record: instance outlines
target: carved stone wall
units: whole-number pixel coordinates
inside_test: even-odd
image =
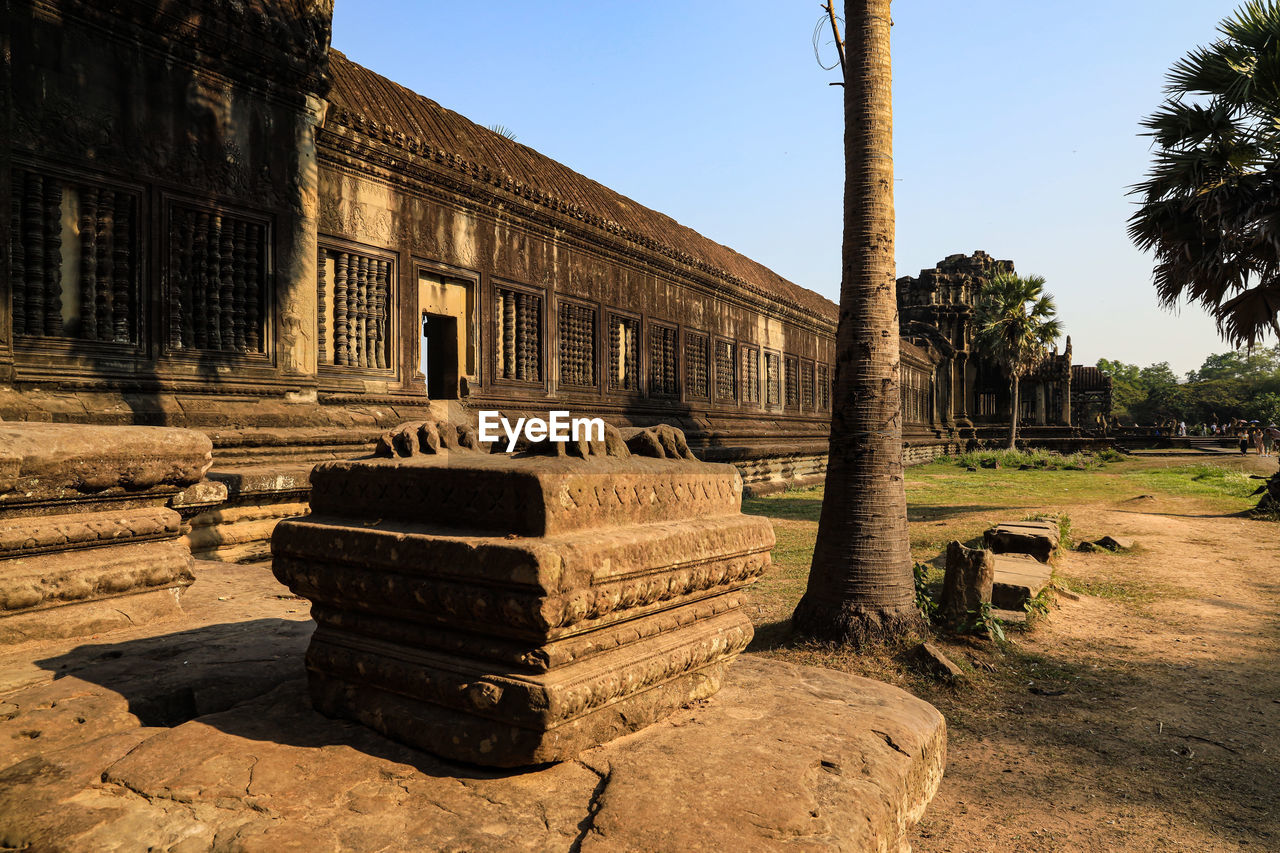
[[[157,390],[232,365],[220,381],[226,385],[315,384],[315,126],[318,121],[332,3],[287,4],[203,2],[193,15],[180,4],[103,4],[66,0],[18,1],[6,6],[6,35],[12,33],[6,82],[6,155],[0,174],[6,188],[5,233],[10,271],[0,301],[14,305],[3,335],[14,337],[17,379],[35,382],[93,376],[105,387],[146,377]]]

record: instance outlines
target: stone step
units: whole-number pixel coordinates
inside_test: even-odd
[[[1051,567],[1029,555],[1021,554],[996,554],[995,559],[995,568],[992,595],[993,606],[1000,609],[1021,611],[1026,603],[1037,596],[1049,582],[1051,575]]]
[[[1049,562],[1057,548],[1060,541],[1060,530],[1057,521],[1020,521],[1016,522],[1002,522],[984,532],[984,546],[997,554],[1029,554],[1044,564]]]

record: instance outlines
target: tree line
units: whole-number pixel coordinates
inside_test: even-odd
[[[1142,367],[1102,358],[1096,366],[1113,380],[1113,413],[1123,423],[1156,424],[1174,420],[1193,424],[1228,423],[1232,420],[1258,421],[1264,424],[1280,423],[1280,343],[1268,348],[1242,349],[1208,356],[1200,367],[1179,378],[1166,361]]]

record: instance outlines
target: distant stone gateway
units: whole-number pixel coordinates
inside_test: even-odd
[[[410,455],[320,464],[312,475],[312,516],[281,521],[273,535],[274,573],[297,594],[308,597],[318,626],[306,656],[312,702],[324,714],[356,720],[394,739],[451,759],[493,766],[521,766],[561,760],[658,720],[680,706],[718,692],[725,668],[748,644],[754,631],[742,608],[741,591],[768,568],[774,536],[768,519],[740,514],[742,482],[734,467],[687,459],[638,457],[617,444],[614,456],[586,449],[585,457],[489,454],[457,446]]]

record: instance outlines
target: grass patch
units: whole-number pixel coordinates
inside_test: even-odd
[[[1022,450],[1006,450],[980,450],[967,452],[955,457],[954,463],[961,467],[987,469],[1004,468],[1046,470],[1093,470],[1101,467],[1104,461],[1100,455],[1083,453],[1063,454],[1052,451],[1038,449]]]
[[[1174,585],[1146,583],[1127,578],[1119,578],[1112,575],[1104,577],[1085,579],[1067,575],[1055,575],[1054,583],[1061,588],[1074,592],[1115,601],[1141,609],[1144,606],[1162,598],[1172,598],[1185,596],[1187,591]]]
[[[1151,490],[1159,490],[1171,495],[1186,496],[1225,497],[1247,499],[1257,487],[1257,483],[1241,470],[1223,466],[1207,464],[1189,464],[1137,471],[1130,475]]]

